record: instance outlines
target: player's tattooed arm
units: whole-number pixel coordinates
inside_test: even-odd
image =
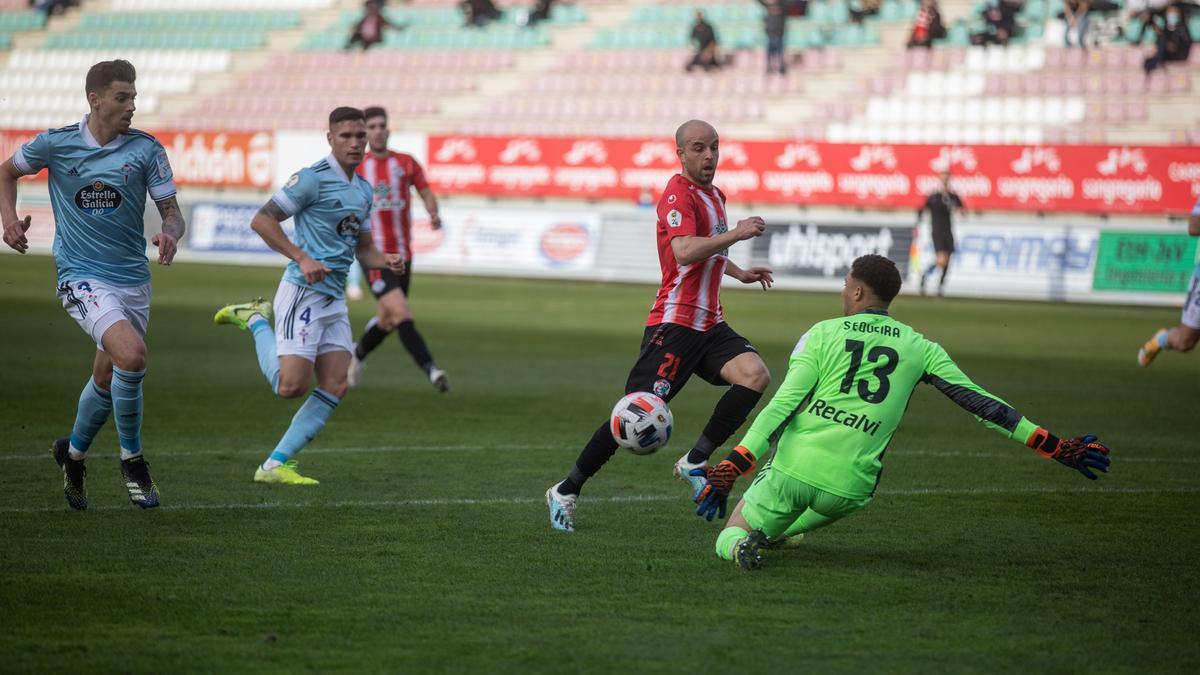
[[[178,243],[186,231],[186,225],[175,195],[155,202],[162,219],[162,230],[151,239],[152,243],[159,248],[158,264],[170,266],[177,252]]]
[[[258,214],[268,217],[278,222],[282,222],[286,220],[290,217],[272,198],[259,209]]]

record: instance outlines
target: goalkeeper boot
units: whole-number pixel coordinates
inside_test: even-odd
[[[1139,366],[1144,367],[1148,367],[1162,350],[1160,346],[1160,341],[1165,342],[1166,338],[1162,337],[1170,332],[1165,328],[1160,328],[1150,340],[1149,340],[1139,349],[1137,357]]]
[[[318,485],[319,481],[310,477],[306,477],[298,473],[298,460],[290,460],[269,470],[264,470],[260,464],[254,475],[254,482],[271,484],[294,485]]]
[[[140,453],[128,459],[121,461],[121,472],[132,503],[144,509],[154,508],[160,505],[158,490],[149,473],[149,464]]]
[[[546,500],[549,508],[550,520],[553,528],[561,531],[570,532],[574,531],[573,519],[578,495],[568,495],[560,493],[557,489],[561,483],[551,486],[546,493]]]
[[[247,330],[250,319],[256,314],[260,315],[269,323],[273,321],[273,309],[271,303],[259,297],[247,303],[228,305],[219,310],[214,317],[214,323],[219,325],[224,324],[234,325],[243,330]]]
[[[708,466],[707,462],[693,463],[688,462],[688,452],[674,464],[673,470],[673,474],[680,480],[686,483],[691,491],[691,498],[694,500],[706,484],[707,479],[707,475],[704,469]]]
[[[364,362],[357,357],[356,352],[358,346],[356,343],[351,351],[351,359],[348,367],[347,376],[347,385],[352,388],[357,387],[360,383],[364,366]]]
[[[769,550],[776,550],[798,548],[802,545],[802,541],[804,537],[804,533],[799,533],[791,536],[783,536],[773,539],[768,539],[763,543],[762,548]]]
[[[88,501],[85,484],[86,469],[84,465],[84,460],[73,460],[69,454],[69,438],[60,438],[55,441],[50,449],[51,454],[64,473],[64,494],[70,507],[76,510],[86,510],[88,506]]]
[[[767,538],[761,529],[756,529],[747,536],[736,543],[734,553],[734,561],[745,571],[755,570],[761,567],[763,558],[759,550],[766,547]]]

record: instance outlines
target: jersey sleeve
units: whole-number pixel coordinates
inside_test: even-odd
[[[740,444],[752,453],[756,459],[768,450],[771,442],[802,406],[815,387],[818,379],[819,365],[819,352],[823,343],[821,330],[813,329],[800,338],[789,360],[789,367],[786,377],[770,401],[758,415]]]
[[[11,157],[12,163],[22,175],[34,175],[50,165],[51,144],[48,132],[42,132],[26,143],[18,147]]]
[[[429,188],[429,186],[423,167],[414,159],[410,161],[411,167],[411,177],[412,185],[418,190],[424,190]]]
[[[961,210],[965,209],[965,205],[963,201],[960,196],[956,192],[952,196],[955,207]]]
[[[293,216],[306,208],[316,201],[319,194],[319,180],[316,173],[306,168],[297,173],[292,175],[282,188],[273,195],[272,199],[288,216]]]
[[[176,189],[173,179],[173,173],[165,149],[160,142],[155,141],[143,169],[148,192],[153,201],[160,201],[176,196]]]
[[[664,230],[668,240],[678,236],[693,236],[697,234],[697,226],[694,202],[687,193],[675,190],[669,190],[660,199],[657,210],[658,219]]]
[[[364,178],[361,183],[361,189],[366,203],[365,210],[365,217],[360,225],[360,234],[370,234],[372,231],[372,215],[374,207],[374,193],[369,183]]]
[[[986,426],[1018,442],[1026,443],[1038,426],[1023,416],[1005,401],[993,395],[977,385],[966,376],[941,346],[930,341],[925,341],[925,371],[921,381],[931,385]]]

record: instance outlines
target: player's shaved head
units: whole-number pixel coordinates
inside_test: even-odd
[[[693,119],[682,124],[676,131],[676,150],[682,166],[682,175],[687,179],[705,188],[711,187],[719,157],[719,140],[717,132],[713,126],[701,120]]]
[[[704,139],[717,136],[717,132],[713,126],[702,120],[692,119],[679,126],[675,134],[675,140],[677,147],[684,147],[687,142],[692,139],[698,137]]]

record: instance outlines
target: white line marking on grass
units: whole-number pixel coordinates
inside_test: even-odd
[[[155,510],[170,511],[304,509],[341,508],[391,508],[433,506],[474,506],[543,504],[544,497],[498,497],[494,498],[454,498],[387,500],[339,500],[324,502],[280,502],[167,504]],[[883,491],[880,496],[951,496],[1049,494],[1199,494],[1200,487],[1128,488],[1079,487],[1073,488],[1036,487],[1032,488],[917,488]],[[667,495],[622,495],[581,499],[584,504],[683,501],[681,494]],[[69,512],[68,507],[0,507],[0,513],[23,514]],[[89,508],[90,511],[134,510],[131,505],[102,505]]]
[[[517,444],[495,445],[459,445],[382,446],[336,448],[331,446],[303,449],[303,455],[320,454],[355,454],[421,452],[462,452],[495,451],[503,452],[527,450],[568,450],[562,445],[531,445]],[[1022,453],[919,450],[894,449],[888,452],[887,458],[906,457],[1004,459],[1016,457]],[[175,452],[167,451],[157,454],[162,458],[227,455],[256,457],[270,452],[265,448],[238,448],[232,449],[187,450]],[[1179,457],[1157,456],[1150,457],[1128,456],[1119,453],[1113,456],[1116,463],[1167,463],[1200,464],[1200,457]],[[49,459],[49,453],[0,455],[0,461],[36,461]],[[89,459],[109,459],[118,456],[110,453],[89,453]],[[146,457],[153,459],[157,455],[151,448]]]
[[[418,452],[508,451],[527,450],[550,450],[563,449],[563,445],[517,445],[434,445],[400,446],[350,447],[343,448],[321,447],[304,449],[302,454],[348,454],[371,453]],[[153,449],[147,452],[147,457],[152,459],[156,456],[163,458],[188,457],[196,456],[243,455],[255,457],[269,455],[270,448],[238,448],[232,449],[188,450],[175,452],[169,451],[155,453]],[[0,455],[0,461],[35,461],[49,459],[49,452],[40,454]],[[117,458],[116,454],[101,452],[88,454],[88,459],[108,459]]]

